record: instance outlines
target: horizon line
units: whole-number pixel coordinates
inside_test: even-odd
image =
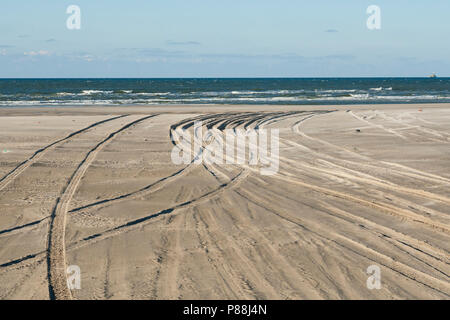
[[[406,79],[435,79],[433,80],[442,79],[449,79],[450,76],[438,76],[435,78],[428,76],[350,76],[346,76],[338,77],[334,76],[316,77],[294,77],[290,76],[286,77],[279,76],[263,77],[255,76],[257,77],[214,77],[208,76],[206,77],[10,77],[0,78],[0,80],[52,80],[75,79],[83,80],[86,79],[149,79],[155,80],[186,79]]]

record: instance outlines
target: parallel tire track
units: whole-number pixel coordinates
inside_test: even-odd
[[[73,132],[67,136],[56,141],[38,150],[30,157],[26,160],[21,163],[12,170],[2,178],[0,180],[0,190],[4,189],[11,182],[25,170],[38,160],[49,151],[58,145],[66,141],[75,136],[85,132],[101,124],[114,120],[128,116],[126,115],[121,115],[115,117],[106,119],[92,124],[84,128],[77,131]]]
[[[188,165],[168,176],[162,178],[138,190],[120,195],[115,197],[101,200],[82,206],[73,209],[68,212],[75,213],[86,210],[98,209],[116,204],[123,201],[137,199],[141,198],[162,189],[167,184],[174,181],[190,171],[194,163],[193,159]],[[172,144],[182,143],[178,134],[178,130],[182,127],[188,125],[193,125],[194,121],[200,121],[207,118],[211,118],[211,116],[205,117],[200,116],[193,119],[186,119],[176,124],[172,125],[169,134]]]
[[[292,216],[284,211],[276,208],[267,201],[255,194],[242,189],[240,189],[237,193],[249,201],[268,210],[283,219],[301,227],[308,231],[313,233],[323,238],[357,254],[364,257],[370,261],[374,261],[400,274],[405,277],[417,282],[446,295],[450,297],[450,287],[448,282],[434,277],[411,267],[361,243],[334,232],[324,229],[319,225],[315,223],[311,223],[297,216]]]
[[[144,217],[133,220],[98,234],[91,235],[70,245],[69,249],[77,249],[91,243],[91,240],[103,240],[141,226],[153,219],[161,216],[173,213],[176,210],[184,208],[189,208],[203,202],[208,201],[214,198],[219,194],[223,192],[239,185],[242,181],[246,179],[250,171],[244,170],[228,182],[221,185],[217,188],[202,195],[194,199],[189,200],[166,209],[160,210],[159,212],[148,215]]]
[[[53,212],[50,227],[48,241],[48,256],[47,254],[48,269],[49,291],[51,299],[72,299],[71,293],[67,285],[66,272],[65,249],[65,233],[66,215],[69,204],[82,178],[91,164],[99,153],[116,135],[125,130],[138,123],[155,116],[156,115],[150,115],[131,122],[117,130],[113,132],[106,138],[99,143],[92,149],[88,153],[84,159],[80,164],[70,179],[62,195],[58,200]]]

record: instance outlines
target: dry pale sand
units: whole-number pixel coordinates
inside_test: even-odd
[[[296,107],[278,106],[197,106],[106,108],[46,108],[0,109],[0,299],[392,299],[448,299],[450,295],[450,105],[437,105],[333,106]],[[280,168],[278,174],[266,177],[250,165],[174,165],[171,160],[171,130],[181,126],[190,129],[194,120],[203,120],[204,126],[219,128],[280,128]],[[81,289],[68,290],[65,270],[70,264],[81,267]],[[378,265],[381,271],[381,289],[368,290],[366,284],[369,265]]]

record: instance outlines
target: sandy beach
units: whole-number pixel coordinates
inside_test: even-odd
[[[0,299],[391,299],[450,299],[450,104],[404,104],[400,105],[305,106],[236,106],[206,105],[104,107],[0,108]],[[279,129],[279,171],[272,175],[263,175],[247,162],[243,164],[172,163],[171,152],[180,139],[173,133],[181,128],[193,132],[194,121],[201,121],[205,129]],[[81,289],[68,289],[66,268],[77,265],[81,271]],[[382,286],[378,289],[368,289],[369,266],[379,266]]]

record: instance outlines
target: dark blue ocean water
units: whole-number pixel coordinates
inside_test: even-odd
[[[299,79],[289,78],[263,79],[209,79],[0,79],[0,106],[38,106],[73,105],[79,106],[88,105],[179,104],[287,104],[292,105],[315,104],[363,104],[386,103],[427,103],[450,102],[450,78],[303,78]]]

